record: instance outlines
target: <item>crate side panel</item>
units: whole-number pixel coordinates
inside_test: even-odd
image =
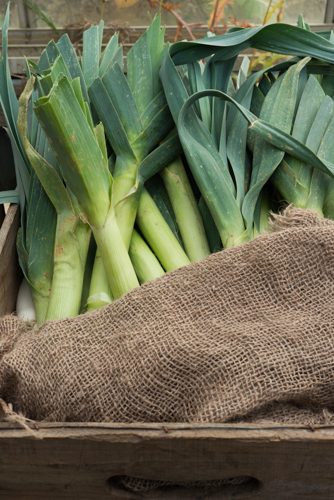
[[[66,423],[64,428],[39,430],[39,439],[28,435],[26,431],[13,431],[2,429],[0,440],[0,498],[64,499],[77,498],[81,500],[116,498],[153,498],[158,499],[205,498],[308,499],[312,500],[334,498],[334,430],[321,431],[291,430],[253,430],[243,431],[230,429],[204,430],[193,425],[193,430],[158,429],[154,431],[133,426],[126,429],[86,429],[82,427],[66,429]],[[251,481],[240,487],[220,487],[217,491],[207,492],[177,488],[162,488],[136,496],[121,487],[118,478],[124,475],[146,479],[178,482],[248,477]]]
[[[20,278],[20,274],[18,265],[16,247],[16,237],[19,224],[19,208],[15,205],[10,206],[0,229],[0,316],[14,312]]]

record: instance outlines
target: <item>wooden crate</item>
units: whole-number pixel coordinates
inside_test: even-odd
[[[334,426],[322,426],[315,428],[282,425],[172,424],[62,423],[44,423],[37,426],[32,433],[12,423],[0,423],[0,498],[7,500],[68,500],[147,499],[164,500],[203,499],[316,500],[320,499],[327,500],[334,499]],[[18,282],[18,271],[15,253],[15,238],[19,220],[18,208],[11,206],[0,230],[0,302],[2,314],[13,309]],[[179,487],[166,487],[138,495],[121,488],[120,476],[177,482],[216,480],[230,478],[248,478],[243,484],[232,484],[212,490]]]

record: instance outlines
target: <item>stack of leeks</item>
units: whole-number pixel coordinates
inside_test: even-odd
[[[266,230],[269,213],[285,202],[316,210],[321,215],[334,217],[334,171],[331,135],[334,123],[333,82],[334,45],[329,34],[322,36],[309,32],[306,26],[273,25],[260,28],[232,30],[222,37],[212,37],[195,42],[181,42],[166,48],[159,16],[128,53],[126,75],[123,66],[123,52],[115,34],[102,52],[103,24],[89,28],[83,35],[83,56],[78,56],[66,35],[46,47],[38,63],[28,65],[29,79],[18,105],[8,70],[7,38],[9,15],[8,10],[3,27],[3,52],[0,64],[0,94],[16,161],[17,191],[21,208],[21,226],[17,244],[21,267],[33,293],[37,322],[68,317],[103,306],[144,282],[160,277],[165,273],[206,257],[209,253],[246,242]],[[285,63],[248,75],[248,62],[245,58],[237,77],[232,72],[237,54],[248,46],[294,56]]]
[[[160,277],[165,273],[205,257],[210,251],[198,206],[180,156],[182,150],[159,78],[159,72],[165,48],[164,33],[158,16],[130,51],[127,60],[127,77],[123,71],[123,54],[116,35],[112,37],[102,53],[103,22],[84,32],[83,54],[80,60],[66,34],[57,43],[50,41],[37,64],[28,64],[29,80],[18,104],[12,86],[8,69],[7,39],[9,16],[8,10],[3,28],[3,41],[1,98],[16,158],[18,187],[21,209],[21,225],[17,245],[21,267],[32,290],[38,322],[72,316],[107,304],[144,282]],[[147,190],[143,183],[148,180]]]

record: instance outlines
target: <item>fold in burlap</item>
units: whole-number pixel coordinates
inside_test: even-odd
[[[290,209],[285,215],[275,218],[273,232],[240,247],[215,254],[200,262],[176,271],[133,291],[111,305],[101,310],[72,319],[50,322],[37,330],[12,317],[0,319],[0,397],[28,418],[39,420],[141,422],[222,422],[248,419],[252,421],[278,421],[315,424],[334,421],[331,410],[334,406],[334,223],[319,219],[311,213]]]

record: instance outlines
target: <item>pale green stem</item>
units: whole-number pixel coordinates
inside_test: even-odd
[[[107,217],[104,226],[99,228],[92,228],[95,239],[101,255],[106,272],[109,284],[113,298],[116,299],[139,285],[137,277],[132,265],[131,261],[113,210],[111,210]]]
[[[138,166],[133,159],[127,161],[121,158],[118,158],[115,167],[116,171],[113,178],[112,197],[112,203],[115,210],[117,221],[127,249],[129,248],[136,216],[139,194],[134,191],[136,180]]]
[[[254,238],[264,233],[268,230],[269,226],[270,210],[270,205],[269,196],[266,190],[261,193],[259,212],[255,211],[254,228]]]
[[[253,232],[251,235],[247,230],[240,234],[239,233],[233,234],[234,233],[229,234],[228,235],[225,229],[223,236],[221,235],[223,241],[225,241],[223,245],[224,249],[233,248],[241,245],[249,241],[253,238]]]
[[[138,279],[140,283],[153,280],[164,275],[165,272],[158,260],[146,243],[136,230],[134,230],[131,239],[129,253],[130,258]],[[89,296],[87,303],[87,311],[91,311],[102,307],[112,302],[111,292],[102,259],[99,251],[97,251],[94,264],[90,287]]]
[[[319,217],[323,218],[324,216],[324,212],[323,210],[316,201],[315,201],[309,200],[311,201],[308,201],[305,207],[303,207],[316,213]]]
[[[328,181],[328,185],[324,206],[324,213],[325,217],[329,218],[334,220],[334,179],[333,181],[332,179]]]
[[[54,255],[54,267],[50,297],[46,320],[52,320],[61,319],[78,315],[80,311],[81,299],[86,259],[91,235],[89,226],[82,223],[74,216],[72,212],[64,212],[58,215]]]
[[[134,230],[132,236],[130,246],[129,254],[133,265],[140,283],[142,283],[156,279],[164,275],[165,272],[158,260],[147,244],[136,230]]]
[[[205,229],[207,238],[209,243],[210,251],[213,253],[220,251],[222,248],[222,244],[220,236],[211,214],[204,199],[202,195],[198,203],[198,207],[201,214]]]
[[[268,231],[269,227],[270,211],[270,207],[267,199],[261,206],[260,222],[260,226],[259,231],[260,229],[260,234],[262,234]]]
[[[318,216],[323,217],[324,215],[324,207],[327,188],[328,190],[328,185],[331,181],[330,177],[325,174],[317,169],[313,169],[308,198],[306,204],[305,208],[312,210],[318,214]]]
[[[161,175],[163,180],[171,202],[187,255],[192,262],[201,260],[210,254],[210,252],[201,215],[198,208],[190,183],[183,165],[181,159],[178,159],[161,171]]]
[[[89,294],[87,301],[87,311],[90,311],[98,309],[112,302],[112,299],[109,285],[107,277],[101,256],[100,252],[98,249],[96,252],[90,285]]]
[[[38,325],[42,325],[44,323],[46,316],[48,308],[49,302],[49,297],[44,296],[32,289],[33,302],[34,304],[36,316],[36,321]]]
[[[171,271],[184,266],[190,263],[189,259],[170,228],[168,224],[158,209],[154,201],[147,191],[143,189],[138,205],[137,218],[137,223],[139,228],[144,237],[166,271]]]

